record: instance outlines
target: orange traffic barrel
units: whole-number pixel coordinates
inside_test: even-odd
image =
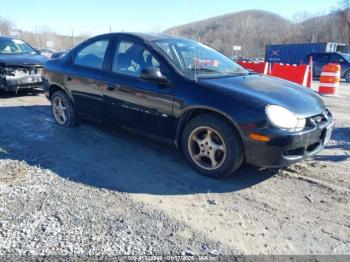
[[[340,77],[340,72],[341,68],[339,64],[328,64],[323,67],[320,79],[319,91],[317,91],[321,94],[327,94],[334,95],[339,87]]]

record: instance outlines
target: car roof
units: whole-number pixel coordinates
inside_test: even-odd
[[[307,57],[314,56],[322,55],[337,54],[341,54],[337,52],[311,52],[313,53],[309,53],[307,56]]]
[[[313,52],[308,55],[319,54],[340,54],[340,52]]]
[[[127,36],[137,38],[146,41],[169,40],[167,39],[186,39],[184,38],[170,35],[166,34],[150,34],[144,33],[126,32],[120,32],[118,33],[110,33],[97,36],[95,37],[110,37]]]

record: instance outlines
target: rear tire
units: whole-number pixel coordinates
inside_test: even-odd
[[[182,136],[182,148],[188,162],[198,171],[203,175],[213,178],[222,178],[230,176],[242,165],[244,157],[242,144],[238,132],[222,117],[212,114],[205,114],[194,118],[186,124]]]
[[[70,99],[64,91],[58,90],[52,94],[51,100],[52,108],[52,113],[54,118],[56,122],[57,123],[62,126],[69,127],[76,126],[78,121],[77,113],[76,112],[73,104]]]

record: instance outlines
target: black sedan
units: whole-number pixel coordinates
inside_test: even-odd
[[[188,162],[202,174],[216,178],[228,176],[240,167],[244,162],[264,167],[279,167],[292,164],[318,153],[329,140],[334,125],[331,113],[327,109],[319,95],[313,91],[284,80],[250,73],[222,54],[202,44],[190,40],[164,35],[153,35],[122,33],[114,33],[94,37],[84,42],[59,59],[51,60],[45,64],[43,73],[45,94],[51,100],[53,116],[58,124],[64,126],[74,126],[81,117],[114,123],[160,140],[169,142],[181,147]]]
[[[24,41],[17,39],[2,36],[0,39],[0,90],[18,92],[16,91],[22,88],[42,87],[42,80],[41,76],[43,65],[46,61],[48,59]]]

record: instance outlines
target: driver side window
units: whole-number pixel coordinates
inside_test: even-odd
[[[116,73],[139,77],[142,70],[147,67],[155,67],[160,68],[160,65],[157,59],[146,49],[144,45],[127,40],[120,42],[116,48],[115,53],[113,58],[112,71]]]

